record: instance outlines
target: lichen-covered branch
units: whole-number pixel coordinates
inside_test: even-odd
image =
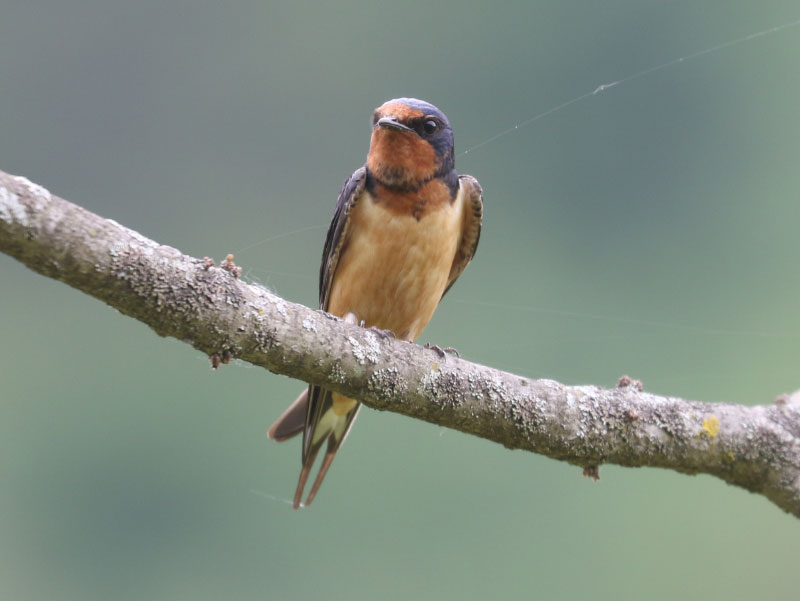
[[[706,473],[765,496],[785,510],[800,518],[800,393],[766,406],[703,403],[645,393],[630,380],[611,390],[592,386],[569,386],[550,380],[534,380],[436,353],[406,342],[378,337],[373,332],[344,323],[321,312],[289,302],[260,287],[240,281],[231,263],[215,268],[210,261],[190,257],[54,196],[29,180],[0,172],[0,250],[18,259],[33,270],[66,283],[149,325],[158,335],[175,337],[212,356],[215,364],[233,357],[361,399],[371,408],[393,411],[489,439],[511,448],[524,449],[584,467],[590,476],[601,463],[669,468],[684,473]]]

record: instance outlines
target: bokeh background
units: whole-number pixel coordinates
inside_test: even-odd
[[[454,124],[460,171],[475,175],[484,186],[486,220],[477,258],[443,303],[421,340],[457,347],[464,357],[530,376],[611,386],[623,372],[642,379],[648,391],[708,401],[763,403],[800,387],[800,168],[800,26],[791,27],[623,82],[464,154],[468,148],[598,86],[799,18],[797,1],[713,1],[359,2],[2,0],[0,24],[0,169],[29,177],[59,195],[192,255],[220,258],[233,251],[246,277],[312,307],[324,233],[341,183],[366,157],[371,109],[393,96],[418,96],[439,105]],[[299,444],[276,445],[264,433],[303,384],[239,363],[212,373],[205,356],[0,255],[0,598],[17,600],[416,599],[789,599],[799,591],[800,523],[765,500],[711,478],[604,466],[596,484],[574,467],[391,414],[364,410],[313,507],[294,513],[288,504],[299,469]]]

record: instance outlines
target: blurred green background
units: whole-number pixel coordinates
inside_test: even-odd
[[[299,469],[299,445],[268,442],[265,431],[303,384],[239,363],[212,373],[205,356],[0,255],[0,598],[13,600],[420,599],[785,599],[797,596],[800,523],[764,499],[711,478],[606,466],[595,484],[574,467],[388,413],[364,411],[312,508],[294,513],[288,504]],[[797,1],[548,1],[504,3],[357,2],[276,4],[272,2],[3,0],[0,21],[0,169],[26,177],[73,201],[194,256],[235,254],[247,278],[313,307],[324,232],[342,182],[366,157],[371,109],[392,97],[413,95],[436,103],[451,118],[458,152],[598,86],[800,17]],[[762,403],[800,387],[800,280],[798,230],[800,219],[800,27],[793,27],[651,73],[594,95],[457,158],[457,169],[477,176],[485,189],[485,226],[477,258],[445,300],[421,340],[457,347],[466,358],[530,376],[612,386],[623,372],[643,380],[647,390],[707,401]]]

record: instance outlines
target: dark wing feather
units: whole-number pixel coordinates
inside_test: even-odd
[[[463,195],[464,211],[461,240],[452,264],[448,279],[448,283],[442,296],[450,289],[472,259],[476,251],[480,236],[483,212],[482,188],[476,179],[469,175],[460,175],[459,180],[459,194]]]
[[[366,168],[362,167],[353,173],[345,183],[339,195],[336,207],[327,234],[321,262],[319,282],[319,301],[321,310],[327,310],[330,291],[339,259],[347,241],[347,233],[349,221],[349,213],[362,196],[366,181]],[[331,392],[312,385],[308,391],[308,404],[304,432],[303,453],[304,464],[309,455],[313,432],[320,418],[333,402]],[[347,427],[348,431],[355,416],[355,411]]]
[[[328,300],[331,286],[341,252],[346,242],[349,212],[360,198],[366,184],[366,168],[362,167],[353,173],[345,183],[340,193],[332,220],[328,230],[320,267],[319,286],[319,301],[321,309],[327,310]]]
[[[298,397],[273,424],[268,431],[268,437],[279,442],[283,442],[304,431],[307,411],[309,389],[306,387]]]

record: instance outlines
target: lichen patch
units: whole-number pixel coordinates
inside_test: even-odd
[[[720,423],[716,416],[712,416],[705,418],[702,423],[702,428],[706,435],[710,439],[714,439],[718,434],[720,430]]]
[[[26,208],[20,201],[18,196],[3,186],[0,186],[0,218],[8,223],[17,223],[23,226],[28,226],[28,218]]]
[[[317,327],[316,323],[313,318],[307,317],[302,320],[302,325],[305,330],[310,331],[317,332]]]
[[[366,344],[362,345],[355,337],[349,335],[348,340],[352,348],[352,353],[360,365],[365,365],[368,361],[373,364],[377,364],[380,358],[381,353],[379,341],[373,333],[367,331],[366,336]]]
[[[50,202],[52,198],[51,194],[47,189],[40,185],[32,182],[23,176],[14,176],[13,179],[27,189],[30,195],[36,199],[37,203],[37,208],[39,208],[45,204]]]

